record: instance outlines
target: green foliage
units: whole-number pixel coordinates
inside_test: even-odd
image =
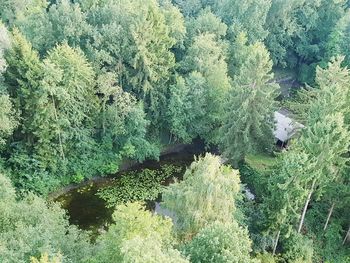
[[[230,87],[230,79],[227,73],[227,65],[225,61],[226,53],[226,44],[216,41],[215,34],[205,33],[194,37],[193,41],[188,49],[184,58],[181,64],[181,69],[186,75],[185,79],[186,85],[181,79],[177,79],[182,97],[176,101],[171,101],[170,107],[181,107],[181,104],[186,104],[180,115],[180,120],[175,116],[170,116],[174,121],[181,121],[182,126],[188,131],[190,137],[200,137],[206,140],[207,143],[217,143],[218,139],[218,129],[221,125],[224,112],[224,105],[226,101],[227,94]],[[186,114],[190,114],[193,121],[185,119]],[[187,91],[183,89],[189,89],[187,96]],[[174,134],[178,137],[180,135]]]
[[[304,0],[293,0],[289,1],[277,0],[273,0],[267,18],[266,23],[269,33],[265,42],[271,54],[272,59],[275,65],[279,65],[283,67],[289,66],[294,67],[297,62],[295,60],[297,59],[293,57],[292,49],[294,43],[293,38],[298,35],[302,29],[298,22],[297,15],[298,11],[303,7]]]
[[[299,31],[295,43],[295,49],[297,54],[306,62],[319,61],[322,57],[324,55],[327,38],[333,28],[344,13],[344,0],[334,1],[320,0],[318,1],[305,1],[297,13],[296,16],[298,23],[304,30]]]
[[[307,155],[303,152],[298,151],[298,149],[291,148],[288,152],[286,151],[279,155],[274,168],[268,180],[268,189],[269,193],[266,196],[263,204],[266,215],[267,224],[269,229],[273,234],[277,231],[283,230],[283,235],[289,236],[291,229],[291,224],[296,221],[299,215],[297,208],[301,207],[307,194],[307,190],[303,188],[303,186],[299,179],[308,175],[306,169],[310,167],[307,161]]]
[[[183,253],[188,256],[191,262],[196,263],[204,262],[213,263],[241,263],[258,262],[250,258],[249,254],[251,251],[251,242],[249,239],[247,230],[244,229],[238,226],[237,222],[226,224],[216,222],[200,230],[200,232],[188,243],[184,246]]]
[[[19,27],[24,34],[31,42],[36,49],[40,51],[41,54],[45,54],[49,50],[56,46],[54,45],[66,43],[73,47],[79,47],[88,34],[91,29],[86,20],[86,14],[84,14],[78,4],[74,4],[67,0],[60,0],[56,2],[48,7],[47,1],[41,0],[35,5],[31,5],[31,9],[26,11],[25,16],[18,16],[15,25]]]
[[[328,60],[333,57],[335,56],[344,55],[345,57],[344,64],[348,66],[350,65],[349,43],[350,37],[349,31],[350,23],[350,17],[349,10],[347,10],[347,11],[332,30],[331,34],[329,36],[328,42],[326,48],[326,55],[324,60]]]
[[[7,86],[7,90],[13,102],[15,109],[20,113],[21,123],[19,127],[22,131],[24,138],[29,141],[33,140],[31,134],[32,130],[31,127],[34,119],[37,100],[38,95],[34,92],[38,86],[43,75],[43,68],[37,52],[33,50],[31,45],[16,28],[13,32],[11,44],[11,48],[6,51],[5,58],[8,65],[4,74],[4,81]]]
[[[94,257],[92,262],[103,262],[148,263],[166,262],[175,263],[184,263],[189,262],[181,256],[179,252],[172,247],[174,243],[172,235],[172,223],[170,219],[155,215],[148,211],[144,210],[144,207],[139,203],[128,203],[125,205],[118,205],[113,215],[114,223],[105,234],[101,235],[97,241],[97,253]]]
[[[185,16],[190,16],[188,17],[194,16],[202,9],[203,5],[201,0],[187,0],[189,1],[183,0],[174,0],[173,2],[179,7],[181,11]]]
[[[307,230],[306,234],[308,238],[313,240],[314,253],[313,256],[313,262],[323,260],[326,262],[347,262],[350,255],[350,249],[342,244],[345,234],[346,229],[341,226],[347,226],[348,216],[340,216],[346,214],[346,207],[342,207],[342,203],[347,207],[347,197],[340,193],[342,187],[338,186],[335,191],[337,191],[336,197],[334,196],[330,197],[329,194],[323,197],[321,202],[314,203],[308,212],[305,224]],[[334,202],[333,213],[330,218],[329,224],[326,230],[324,230],[324,224],[331,205],[323,200],[329,197]],[[341,198],[342,202],[337,200],[337,197]]]
[[[0,192],[2,193],[0,197],[0,211],[1,215],[0,222],[0,261],[6,263],[14,262],[23,263],[28,262],[31,256],[39,257],[42,251],[46,251],[48,254],[53,255],[61,252],[64,256],[66,262],[85,262],[90,256],[91,249],[86,234],[79,230],[74,226],[70,226],[64,211],[56,204],[47,204],[44,200],[33,195],[26,196],[23,200],[17,201],[15,193],[8,179],[0,174]]]
[[[346,9],[345,1],[341,0],[337,1],[317,0],[319,1],[297,0],[287,1],[273,0],[271,8],[268,15],[267,26],[269,33],[266,43],[272,55],[274,63],[283,67],[287,67],[298,69],[298,78],[301,82],[314,83],[315,71],[317,65],[324,65],[332,56],[339,55],[346,52],[345,43],[347,38],[346,34],[347,20],[348,15]]]
[[[239,178],[238,171],[233,170],[229,167],[221,165],[219,157],[207,153],[204,157],[197,158],[186,171],[184,175],[183,181],[172,184],[164,190],[163,196],[163,203],[165,207],[176,214],[176,227],[180,235],[186,238],[190,237],[197,233],[202,228],[215,221],[224,222],[231,222],[235,207],[234,201],[239,189]]]
[[[0,93],[0,106],[1,104],[0,113],[0,145],[5,143],[5,139],[11,135],[16,127],[17,127],[18,123],[16,119],[16,115],[14,111],[13,106],[8,95],[7,94],[1,95]]]
[[[162,193],[164,187],[162,185],[166,179],[176,175],[181,172],[182,168],[172,165],[163,165],[160,170],[156,170],[144,169],[140,171],[135,171],[123,173],[120,178],[113,179],[115,182],[110,186],[103,188],[98,191],[97,195],[103,199],[107,202],[107,207],[113,207],[120,204],[128,202],[141,201],[148,201],[157,199],[160,193]]]
[[[183,14],[181,12],[177,7],[172,4],[170,0],[162,0],[158,2],[160,2],[161,10],[163,12],[165,19],[165,23],[166,23],[168,27],[170,32],[170,36],[176,41],[176,47],[182,47],[187,31],[187,29],[185,25]]]
[[[24,0],[26,1],[18,0],[5,0],[0,3],[0,9],[3,11],[0,13],[0,17],[2,21],[10,26],[12,26],[16,24],[20,19],[25,19],[32,14],[36,13],[41,11],[41,9],[47,7],[47,1],[45,0]]]
[[[251,189],[256,196],[259,201],[264,195],[265,197],[267,193],[268,183],[268,174],[264,171],[258,170],[248,164],[249,165],[243,165],[239,167],[239,170],[241,175],[242,181],[243,181],[248,184],[249,188],[250,189]]]
[[[91,43],[87,47],[94,60],[98,65],[110,68],[116,66],[121,62],[125,63],[120,73],[124,76],[125,84],[131,85],[134,91],[140,94],[146,93],[155,88],[155,84],[168,77],[169,71],[174,65],[174,55],[168,50],[175,45],[176,40],[170,36],[175,31],[168,28],[170,21],[167,22],[161,9],[155,0],[145,2],[137,0],[138,1],[121,1],[117,2],[109,1],[105,1],[90,10],[88,21],[94,26]],[[94,20],[95,16],[104,18],[100,20]]]
[[[9,34],[6,27],[0,22],[0,73],[2,73],[6,68],[6,62],[4,58],[4,54],[6,50],[10,47],[10,39]]]
[[[342,182],[341,176],[348,160],[346,156],[349,146],[349,132],[344,121],[344,114],[348,114],[348,109],[346,105],[349,90],[348,81],[349,75],[348,70],[341,68],[342,59],[336,59],[329,64],[327,69],[318,68],[316,82],[319,86],[319,90],[313,93],[314,97],[310,98],[311,104],[307,107],[306,124],[299,139],[294,142],[288,151],[283,152],[277,161],[277,165],[269,180],[269,187],[270,193],[264,204],[270,230],[279,231],[288,238],[292,226],[299,220],[298,232],[302,232],[305,215],[310,202],[318,201],[324,194],[329,194],[328,187],[334,182]],[[302,247],[303,239],[299,234],[289,239],[285,255],[291,262],[312,262],[312,250],[313,246],[307,242]],[[300,211],[304,212],[299,215]]]
[[[273,115],[276,108],[275,97],[277,96],[278,84],[272,82],[273,74],[271,73],[272,67],[272,63],[269,57],[269,53],[261,43],[253,44],[245,52],[245,60],[234,80],[232,89],[230,91],[229,99],[226,106],[226,111],[223,117],[223,125],[220,131],[220,145],[224,155],[234,162],[235,165],[244,160],[245,154],[263,151],[271,151],[274,137],[272,133],[274,126],[274,119]]]
[[[196,112],[193,111],[195,101],[194,98],[199,98],[195,95],[200,92],[200,90],[196,91],[195,88],[197,87],[190,87],[183,77],[179,76],[176,79],[176,84],[170,86],[169,90],[170,98],[167,113],[167,119],[169,123],[169,128],[171,133],[175,135],[176,139],[181,140],[185,142],[189,142],[195,137],[195,133],[191,134],[190,128]]]
[[[210,9],[205,9],[199,13],[197,17],[193,18],[189,18],[186,24],[187,32],[187,37],[189,41],[193,41],[194,37],[202,34],[206,34],[206,33],[215,35],[216,39],[217,40],[221,40],[220,39],[225,37],[227,32],[227,25],[221,21],[221,19],[216,16],[216,15],[212,13]]]
[[[350,21],[349,0],[185,0],[73,0],[1,0],[0,8],[0,169],[8,174],[24,199],[18,199],[7,179],[0,176],[0,204],[0,262],[27,262],[32,257],[34,262],[60,261],[65,262],[83,262],[91,248],[79,230],[69,226],[61,210],[25,192],[46,194],[60,186],[80,182],[93,176],[116,173],[123,160],[130,159],[141,162],[149,158],[158,159],[163,142],[188,143],[197,138],[204,139],[206,146],[217,148],[236,165],[245,160],[248,166],[241,166],[242,178],[257,196],[253,202],[237,197],[239,185],[238,173],[220,165],[218,158],[208,155],[197,160],[187,171],[183,182],[171,185],[164,193],[164,204],[179,217],[175,228],[181,241],[195,239],[186,245],[199,261],[228,262],[250,261],[246,236],[237,242],[241,229],[233,223],[235,219],[247,226],[254,241],[253,247],[262,261],[311,262],[348,262],[348,249],[340,244],[348,227],[349,186],[348,173],[350,72],[341,66],[349,65]],[[97,257],[88,261],[106,263],[114,258],[119,262],[187,262],[173,246],[171,235],[140,233],[129,238],[135,223],[124,232],[115,226],[94,249]],[[260,153],[272,153],[275,103],[279,87],[274,81],[273,66],[295,72],[299,81],[310,83],[292,101],[285,103],[305,127],[285,151],[272,161]],[[154,199],[163,191],[162,184],[166,178],[181,171],[176,167],[170,166],[157,171],[149,170],[127,174],[115,181],[115,185],[98,192],[110,206],[136,200]],[[138,205],[128,205],[117,213],[118,217],[139,215],[158,227],[164,219],[153,218]],[[265,252],[274,245],[281,256],[274,258]],[[325,230],[318,222],[325,222],[330,207],[334,207]],[[292,231],[299,221],[301,237]],[[242,255],[236,244],[244,246]],[[172,227],[167,222],[166,233]]]
[[[256,257],[257,260],[260,260],[261,263],[276,263],[275,257],[272,255],[268,253],[264,253],[262,254],[258,254]]]
[[[39,260],[37,258],[31,257],[31,263],[61,263],[62,261],[61,262],[62,258],[61,255],[54,256],[53,258],[49,259],[49,257],[47,253],[43,253],[45,254],[42,254]]]
[[[313,251],[312,240],[310,240],[295,232],[292,232],[291,236],[288,238],[283,242],[284,251],[283,257],[287,262],[296,263],[312,263]]]
[[[59,181],[58,178],[48,178],[42,182],[43,178],[49,173],[58,174],[63,177],[69,172],[85,171],[79,164],[86,166],[87,163],[79,163],[87,156],[91,157],[91,148],[94,144],[91,134],[97,107],[97,100],[94,89],[94,73],[82,53],[65,44],[57,47],[49,53],[47,58],[41,62],[37,54],[23,36],[15,30],[13,36],[13,42],[12,47],[6,55],[8,67],[5,73],[5,82],[9,88],[9,94],[20,114],[21,123],[15,133],[13,139],[16,143],[16,148],[12,148],[12,154],[9,163],[17,182],[23,181],[24,185],[32,185],[28,188],[39,188],[42,194],[49,189],[42,189],[39,184],[54,185],[53,181]],[[78,154],[80,161],[76,161]],[[29,177],[31,182],[26,182]],[[88,164],[93,164],[92,160]]]
[[[143,105],[141,102],[137,102],[136,98],[130,93],[124,91],[116,85],[114,77],[110,72],[99,76],[98,80],[98,84],[100,96],[100,103],[101,113],[98,121],[102,131],[99,134],[102,144],[110,151],[120,153],[119,158],[132,158],[141,161],[145,160],[146,157],[152,157],[156,158],[159,154],[159,151],[155,145],[150,143],[146,138],[147,129],[149,125],[149,122],[146,118]]]
[[[315,244],[314,254],[317,253],[319,257],[325,260],[325,262],[333,262],[337,263],[344,262],[349,262],[350,256],[350,249],[347,247],[343,247],[342,242],[344,237],[341,225],[335,223],[330,225],[327,231],[321,239],[321,241],[319,244]],[[313,256],[316,258],[318,258],[316,255]]]
[[[41,193],[46,193],[61,184],[80,181],[85,178],[98,174],[103,174],[116,172],[118,164],[122,158],[133,158],[141,161],[150,156],[156,158],[159,154],[159,148],[146,139],[147,128],[149,124],[144,113],[142,104],[137,102],[135,98],[114,85],[110,74],[101,75],[97,82],[101,93],[99,108],[95,87],[95,74],[81,51],[72,48],[65,44],[56,47],[48,53],[47,57],[42,62],[30,44],[16,29],[13,34],[13,45],[6,55],[8,66],[4,74],[10,97],[19,113],[21,122],[14,134],[15,147],[10,148],[11,156],[7,163],[17,184],[26,189]],[[2,137],[10,135],[16,124],[10,101],[3,94],[3,118]],[[93,138],[96,123],[101,126],[102,132],[98,134],[98,138]]]
[[[241,2],[243,1],[231,0],[224,0],[222,1],[213,1],[215,13],[219,15],[227,25],[230,25],[230,30],[233,38],[237,36],[241,31],[247,32],[248,38],[250,43],[253,43],[264,40],[268,32],[265,28],[266,18],[271,5],[271,0],[252,0]]]

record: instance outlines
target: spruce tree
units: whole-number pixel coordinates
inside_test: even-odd
[[[233,81],[233,86],[230,91],[229,100],[226,106],[226,111],[224,117],[223,125],[220,130],[220,147],[225,156],[232,160],[235,165],[244,160],[245,154],[261,151],[265,151],[270,152],[273,145],[274,115],[276,108],[275,100],[279,85],[273,82],[272,66],[272,62],[269,57],[269,53],[261,43],[258,43],[250,46],[249,50],[246,54],[246,59],[235,77]]]

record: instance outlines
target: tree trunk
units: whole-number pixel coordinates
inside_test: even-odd
[[[312,184],[311,188],[307,197],[307,199],[304,206],[300,221],[298,229],[298,233],[300,233],[303,225],[307,209],[308,206],[311,199],[312,193],[313,193],[316,182],[316,179],[314,179],[312,183]]]
[[[105,100],[104,99],[103,106],[103,115],[102,119],[103,119],[102,123],[103,135],[105,135],[106,128],[105,127],[105,118],[106,104]]]
[[[280,229],[277,233],[274,244],[273,251],[273,257],[275,254],[278,243],[280,235]]]
[[[335,203],[333,202],[328,214],[326,222],[324,226],[324,230],[323,228],[324,232],[327,228],[329,221],[334,209]]]
[[[170,132],[169,140],[168,144],[170,144],[172,141],[172,133]]]
[[[350,226],[345,237],[342,244],[344,245],[347,240],[347,239],[350,234]]]
[[[65,156],[62,143],[61,132],[59,127],[58,133],[58,137],[60,146],[61,155],[63,159],[64,160],[65,160]],[[56,122],[58,122],[58,116],[55,104],[55,101],[53,95],[50,96],[52,96],[52,100],[54,109],[54,111]]]

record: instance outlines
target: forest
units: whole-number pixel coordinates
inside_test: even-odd
[[[350,0],[0,0],[0,263],[350,263]],[[102,179],[109,183],[94,191],[94,198],[101,201],[108,214],[108,219],[94,229],[86,228],[72,220],[73,214],[52,196],[58,192],[84,186],[78,195],[92,190]],[[201,148],[181,163],[163,161],[167,153],[177,147]],[[85,206],[89,209],[103,211],[101,207]],[[132,165],[154,165],[132,169]]]

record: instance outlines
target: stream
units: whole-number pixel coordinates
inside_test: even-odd
[[[92,231],[93,235],[95,235],[102,231],[106,226],[112,222],[112,217],[113,209],[106,207],[106,202],[97,195],[96,194],[99,189],[104,188],[119,180],[124,172],[134,171],[139,172],[144,169],[159,170],[164,165],[175,165],[181,167],[182,169],[181,173],[174,174],[165,181],[164,185],[168,185],[172,182],[174,177],[181,179],[186,167],[190,165],[193,160],[195,155],[199,155],[205,152],[204,144],[200,142],[197,142],[193,144],[175,148],[167,151],[162,154],[159,161],[152,160],[148,160],[140,164],[135,164],[128,167],[111,176],[95,178],[89,181],[76,185],[68,187],[66,191],[62,194],[53,198],[53,200],[61,203],[62,208],[66,209],[71,224],[77,225],[79,228]],[[159,203],[154,201],[150,202],[147,202],[147,207],[152,210],[159,208]]]

